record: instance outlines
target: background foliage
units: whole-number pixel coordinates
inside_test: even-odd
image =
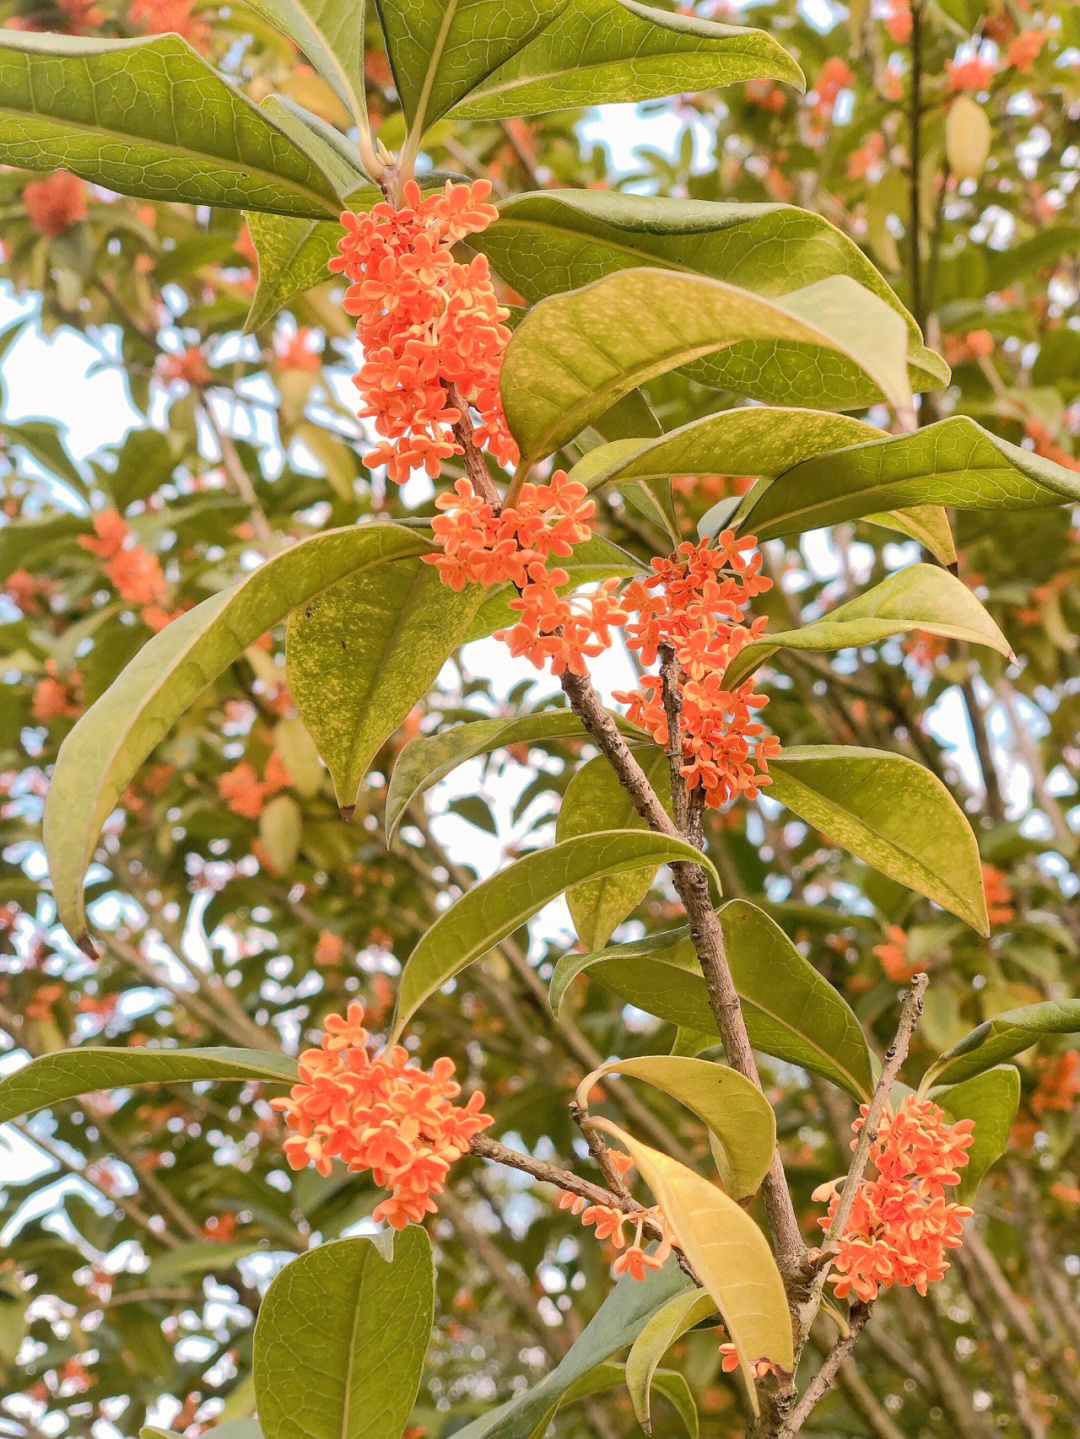
[[[180,189],[138,202],[90,187],[83,216],[58,234],[41,233],[24,170],[0,171],[7,284],[39,303],[0,338],[14,367],[24,324],[76,330],[123,379],[139,421],[106,453],[73,455],[63,437],[76,393],[42,394],[36,417],[0,421],[3,611],[0,1029],[6,1064],[89,1041],[132,1050],[168,1042],[292,1053],[353,995],[388,1025],[398,969],[430,922],[438,895],[553,837],[553,822],[582,745],[572,734],[477,759],[422,799],[402,794],[397,837],[388,847],[383,808],[392,763],[408,740],[452,721],[517,716],[551,689],[481,644],[445,664],[428,699],[379,750],[346,826],[334,798],[356,790],[358,770],[330,782],[298,717],[284,669],[282,628],[258,635],[160,743],[109,819],[87,889],[103,955],[90,961],[58,930],[40,849],[41,796],[60,741],[168,615],[193,606],[282,542],[378,514],[403,519],[432,512],[425,485],[387,490],[361,466],[351,387],[351,327],[332,285],[321,283],[337,201],[317,169],[244,116],[245,174],[221,177],[255,211],[287,168],[297,221],[287,240],[250,220],[264,262],[251,333],[243,333],[255,285],[250,237],[234,212],[197,205]],[[1079,6],[928,4],[915,16],[892,0],[885,7],[757,5],[737,16],[776,35],[808,76],[804,99],[778,77],[640,105],[630,168],[613,167],[601,141],[624,122],[574,109],[517,120],[462,71],[454,94],[431,96],[426,150],[438,170],[494,178],[498,192],[579,187],[576,203],[600,231],[607,191],[804,207],[824,216],[873,260],[954,370],[948,390],[924,395],[922,420],[968,415],[1011,443],[1076,470]],[[990,940],[837,850],[770,800],[713,819],[724,895],[760,903],[845,998],[882,1049],[892,1036],[897,985],[922,965],[933,980],[914,1051],[921,1064],[999,1011],[1077,995],[1078,534],[1064,507],[954,514],[958,572],[1002,628],[1018,662],[922,631],[838,655],[793,651],[770,683],[769,725],[787,745],[862,744],[920,759],[963,800],[990,875]],[[279,1124],[258,1081],[100,1094],[15,1123],[2,1191],[0,1297],[3,1432],[135,1435],[145,1420],[180,1429],[250,1414],[252,1327],[269,1280],[287,1258],[354,1230],[378,1196],[354,1176],[285,1170]],[[974,1233],[932,1296],[891,1295],[807,1433],[1060,1437],[1076,1433],[1080,1066],[1074,1041],[1051,1036],[1018,1059],[1022,1090],[1006,1156],[981,1187]],[[579,1334],[609,1289],[607,1258],[541,1187],[467,1160],[430,1229],[437,1254],[434,1338],[408,1433],[438,1435],[547,1371]],[[562,910],[550,910],[429,1001],[411,1028],[423,1056],[449,1052],[510,1137],[541,1156],[576,1151],[566,1099],[602,1057],[662,1052],[676,1035],[596,967],[549,1008],[546,981],[575,940]],[[344,127],[360,75],[329,88],[265,19],[279,8],[139,6],[7,5],[8,27],[125,36],[178,28],[256,101],[276,94]],[[817,619],[915,554],[900,534],[822,511],[835,529],[770,540],[770,632]],[[818,1077],[769,1060],[769,1094],[799,1210],[841,1166],[851,1106]],[[535,264],[498,265],[511,225],[545,225],[569,200],[516,200],[482,241],[500,274],[528,301],[588,278],[589,255],[534,248]],[[613,1083],[611,1113],[672,1154],[703,1147],[690,1115],[655,1090]],[[686,1338],[679,1359],[710,1435],[741,1432],[736,1396],[706,1333]],[[784,253],[815,257],[779,210],[724,257],[725,277],[764,292]],[[644,560],[667,547],[655,516],[604,490],[604,534]],[[637,1428],[623,1393],[563,1409],[556,1432],[613,1439]],[[372,24],[365,59],[369,108],[388,146],[403,140],[383,42]],[[91,513],[113,508],[130,523],[141,558],[111,572],[87,545]],[[716,408],[716,392],[657,378],[648,394],[665,432]],[[956,94],[974,97],[991,123],[986,168],[972,167],[947,119]],[[742,486],[732,478],[674,485],[680,532]],[[664,883],[640,895],[626,938],[668,929],[678,912]],[[174,40],[150,39],[138,50],[148,86],[168,66],[198,66]],[[291,244],[296,287],[268,289],[265,244]],[[180,120],[214,169],[220,132],[194,105]],[[654,1433],[679,1432],[677,1407],[658,1400]],[[604,97],[585,87],[561,96],[578,107]]]

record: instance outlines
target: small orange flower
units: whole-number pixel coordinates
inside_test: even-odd
[[[292,335],[282,335],[275,340],[274,356],[277,367],[282,371],[297,370],[308,372],[316,372],[321,368],[322,360],[320,353],[310,346],[311,329],[302,326]]]
[[[218,793],[232,812],[246,818],[257,818],[264,807],[266,796],[265,786],[260,782],[253,766],[245,760],[219,777],[217,783]]]
[[[23,201],[31,226],[42,235],[55,238],[63,234],[73,225],[85,219],[87,214],[87,195],[85,183],[79,178],[65,171],[57,171],[43,179],[28,183],[23,190]]]
[[[1013,895],[1003,872],[990,864],[982,863],[982,876],[990,924],[1009,923],[1014,919],[1016,911],[1013,905]]]
[[[946,71],[950,90],[955,93],[969,91],[977,92],[988,89],[996,72],[996,67],[993,61],[974,56],[962,61],[946,61]]]
[[[167,354],[160,357],[157,366],[158,377],[165,383],[183,382],[189,385],[204,386],[213,382],[213,375],[207,364],[203,351],[197,346],[193,346],[178,354]]]
[[[1023,31],[1016,35],[1009,44],[1005,53],[1005,65],[1015,67],[1021,74],[1029,74],[1035,61],[1040,54],[1047,38],[1047,33],[1042,29],[1032,28]]]
[[[203,51],[207,49],[211,32],[209,24],[195,13],[194,0],[132,0],[129,16],[131,23],[145,34],[178,34],[197,49]]]
[[[1031,1109],[1037,1115],[1055,1111],[1069,1112],[1080,1098],[1080,1051],[1069,1050],[1059,1055],[1037,1060],[1040,1073],[1038,1086],[1031,1100]]]
[[[888,978],[898,984],[904,984],[917,974],[925,972],[926,964],[922,962],[910,962],[907,951],[908,937],[903,929],[894,925],[887,928],[888,942],[874,947],[872,952],[880,960],[882,968]]]
[[[118,550],[104,566],[104,572],[122,598],[134,605],[147,606],[158,606],[167,598],[168,586],[157,557],[141,546]]]
[[[106,560],[110,559],[122,548],[130,533],[128,525],[119,512],[114,509],[96,513],[93,517],[94,536],[80,535],[78,542],[82,547],[99,558]]]

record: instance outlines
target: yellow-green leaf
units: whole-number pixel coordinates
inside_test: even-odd
[[[714,1301],[737,1352],[751,1405],[758,1412],[754,1374],[755,1364],[765,1360],[789,1375],[794,1367],[792,1327],[784,1285],[764,1233],[742,1208],[714,1185],[693,1170],[645,1144],[614,1125],[603,1122],[605,1127],[631,1155],[642,1177],[651,1190],[687,1259]]]

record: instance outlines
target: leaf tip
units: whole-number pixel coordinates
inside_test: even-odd
[[[79,950],[89,959],[93,961],[98,961],[101,957],[100,951],[85,930],[77,936],[75,942]]]
[[[339,805],[339,813],[341,820],[347,823],[353,819],[355,812],[356,804]]]

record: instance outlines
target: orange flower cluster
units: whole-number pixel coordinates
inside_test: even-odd
[[[516,463],[518,453],[503,416],[498,379],[509,332],[504,323],[508,312],[497,304],[486,257],[478,254],[466,267],[454,259],[451,247],[466,236],[484,230],[498,214],[486,200],[491,184],[447,185],[444,192],[424,198],[414,180],[405,185],[403,208],[381,203],[365,214],[343,213],[341,220],[346,232],[329,267],[351,281],[344,303],[346,312],[357,317],[357,333],[366,358],[354,381],[367,403],[360,416],[372,419],[382,440],[365,459],[366,465],[386,465],[390,480],[403,484],[414,469],[424,468],[433,479],[439,475],[443,459],[462,452],[452,428],[464,419],[458,399],[480,415],[474,438],[502,464]]]
[[[1012,891],[1003,872],[991,864],[982,863],[982,875],[989,922],[993,924],[1002,924],[1010,922],[1016,917]]]
[[[925,962],[911,961],[908,955],[908,937],[903,929],[898,926],[892,925],[887,928],[888,943],[874,946],[872,952],[881,962],[882,969],[887,977],[896,984],[904,984],[917,974],[925,972],[927,967]]]
[[[978,56],[974,56],[958,62],[946,60],[946,71],[950,90],[955,93],[969,91],[977,92],[986,90],[991,86],[996,70],[994,62]]]
[[[946,1250],[962,1244],[963,1221],[973,1211],[945,1198],[945,1190],[960,1183],[959,1169],[968,1163],[967,1150],[973,1142],[974,1121],[967,1119],[949,1124],[942,1110],[931,1101],[911,1095],[895,1110],[887,1107],[869,1152],[878,1177],[861,1181],[830,1276],[838,1298],[853,1292],[862,1302],[870,1302],[894,1284],[915,1288],[921,1294],[947,1271]],[[839,1205],[838,1180],[816,1189],[814,1200],[829,1199],[829,1213],[818,1222],[827,1231]],[[853,1127],[857,1135],[870,1106],[864,1106]]]
[[[219,776],[217,783],[218,794],[232,812],[244,818],[254,819],[260,815],[268,798],[293,783],[292,775],[278,753],[274,750],[267,761],[263,779],[259,780],[255,768],[246,760]]]
[[[86,184],[79,178],[65,171],[57,171],[43,179],[28,183],[22,193],[23,202],[31,227],[42,235],[55,238],[65,233],[72,225],[85,219],[87,214]]]
[[[591,535],[595,505],[584,486],[570,481],[564,471],[556,471],[547,485],[523,484],[516,504],[498,511],[476,493],[467,478],[457,481],[454,493],[440,496],[435,503],[444,513],[436,517],[432,526],[440,553],[424,558],[436,565],[445,584],[458,591],[470,582],[490,586],[512,583],[520,592],[510,605],[521,617],[511,629],[496,632],[515,655],[525,655],[538,669],[550,661],[553,673],[585,673],[585,659],[597,656],[611,645],[610,627],[623,624],[627,616],[615,597],[618,581],[607,580],[588,596],[563,597],[558,591],[570,582],[565,569],[545,566],[550,556],[566,557]]]
[[[639,617],[626,625],[627,645],[639,653],[643,665],[655,664],[660,648],[671,648],[683,674],[681,720],[685,762],[682,771],[690,789],[702,787],[707,805],[717,807],[740,794],[754,799],[767,779],[767,760],[779,752],[779,741],[752,718],[768,701],[756,692],[751,678],[729,691],[723,687],[723,675],[730,661],[766,628],[765,616],[754,620],[748,628],[742,622],[745,606],[755,595],[768,591],[772,582],[760,575],[761,557],[743,554],[757,543],[753,536],[739,539],[726,530],[714,542],[684,543],[674,555],[652,560],[653,575],[648,580],[632,582],[623,593],[622,604]],[[627,706],[630,720],[649,730],[658,744],[667,747],[669,736],[661,676],[645,676],[639,690],[614,695]]]
[[[1069,1112],[1080,1098],[1080,1051],[1068,1050],[1062,1054],[1038,1060],[1040,1073],[1038,1085],[1031,1099],[1031,1109],[1037,1115],[1055,1111]]]
[[[106,577],[124,600],[133,605],[149,607],[143,617],[156,621],[158,609],[168,596],[168,586],[158,558],[145,548],[131,542],[131,532],[125,520],[116,510],[96,513],[93,518],[94,535],[79,537],[79,544],[104,562],[103,569]],[[161,624],[151,623],[151,628],[161,628]],[[165,615],[165,623],[173,616]]]
[[[371,1053],[362,1004],[350,1003],[347,1016],[329,1015],[320,1048],[307,1050],[299,1058],[300,1082],[292,1087],[289,1097],[271,1101],[296,1133],[285,1142],[285,1154],[293,1170],[314,1163],[321,1175],[329,1176],[335,1156],[356,1174],[370,1170],[375,1183],[392,1191],[375,1209],[372,1216],[399,1229],[438,1210],[431,1196],[440,1194],[450,1165],[466,1153],[471,1139],[494,1121],[481,1112],[485,1097],[476,1091],[464,1106],[452,1103],[462,1091],[453,1078],[455,1066],[449,1058],[440,1057],[429,1072],[409,1064],[408,1053],[401,1045]]]
[[[212,383],[213,375],[207,363],[203,351],[197,346],[193,346],[180,353],[170,353],[161,356],[156,367],[158,376],[163,383],[184,383],[189,385],[204,386]]]
[[[159,34],[174,33],[179,35],[197,49],[205,51],[208,46],[211,32],[211,26],[196,14],[194,0],[132,0],[129,16],[131,23],[145,34]]]

